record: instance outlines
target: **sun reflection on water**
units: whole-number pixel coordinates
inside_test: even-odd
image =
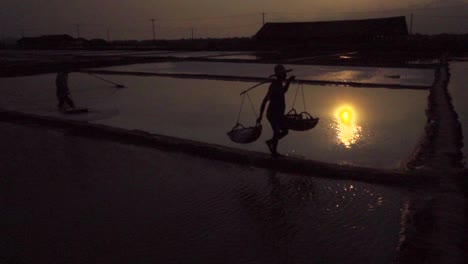
[[[346,148],[350,148],[359,141],[362,137],[362,127],[356,124],[356,113],[352,107],[348,106],[342,106],[336,111],[335,115],[337,122],[335,125],[334,130],[336,131],[339,144],[343,144]]]

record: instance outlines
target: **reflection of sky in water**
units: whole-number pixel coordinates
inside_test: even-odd
[[[291,131],[288,136],[281,140],[278,150],[283,154],[334,163],[347,164],[384,168],[396,168],[403,159],[411,152],[424,130],[427,91],[304,85],[306,109],[312,116],[321,118],[315,129],[303,132]],[[117,89],[112,85],[85,74],[71,74],[70,79],[70,88],[72,96],[78,106],[86,106],[98,112],[90,117],[90,121],[124,128],[145,130],[150,132],[256,151],[268,152],[264,141],[270,138],[272,133],[269,123],[264,117],[262,137],[252,144],[241,145],[230,142],[226,134],[235,124],[241,101],[239,94],[253,83],[149,77],[123,76],[102,76],[112,81],[126,85],[127,89]],[[57,116],[55,92],[55,75],[42,75],[29,77],[0,79],[1,92],[0,107]],[[249,93],[257,112],[268,87],[264,84]],[[249,105],[245,105],[241,115],[241,123],[247,126],[255,124],[256,118]],[[290,110],[294,97],[294,84],[286,95],[286,111]],[[348,113],[337,119],[337,110],[344,106],[351,107]],[[299,112],[305,109],[295,107]]]
[[[430,69],[387,68],[358,67],[342,66],[293,65],[285,65],[286,68],[294,69],[293,73],[298,79],[305,80],[339,81],[344,82],[378,83],[385,84],[400,84],[430,86],[433,83],[434,71]],[[161,63],[140,64],[103,68],[106,70],[142,72],[175,73],[198,74],[220,75],[233,76],[260,77],[270,76],[273,72],[274,65],[270,64],[250,63],[241,64],[237,63],[213,62],[165,62]],[[389,78],[385,76],[402,76],[399,78]]]
[[[16,199],[1,206],[7,212],[14,212],[2,216],[10,235],[6,239],[10,250],[3,251],[8,259],[21,259],[23,263],[48,263],[52,257],[58,263],[70,263],[70,259],[98,260],[103,263],[327,263],[392,263],[399,238],[401,210],[407,191],[388,187],[345,180],[338,181],[317,177],[305,177],[201,158],[176,152],[170,152],[73,136],[68,136],[41,128],[32,128],[25,133],[21,128],[21,138],[32,136],[29,140],[46,139],[42,144],[19,144],[10,160],[2,165],[3,175],[15,175],[15,180],[1,193]],[[30,166],[17,166],[24,163],[41,168],[47,163],[47,169],[40,169],[30,178]],[[28,159],[32,153],[42,153],[47,144],[54,144],[44,155]],[[51,172],[61,172],[67,175],[58,181],[51,177]],[[64,252],[55,248],[63,248],[64,241],[71,241],[72,245]],[[5,125],[13,132],[17,125]]]
[[[365,80],[371,78],[375,73],[370,72],[366,72],[351,70],[341,70],[343,71],[338,71],[327,73],[322,74],[320,77],[321,79],[330,80],[335,80],[345,82],[355,82],[361,80]]]
[[[244,55],[236,55],[222,56],[210,57],[210,59],[229,59],[246,60],[255,60],[259,58],[255,55],[252,55],[246,54]]]
[[[144,54],[134,56],[136,57],[168,57],[187,58],[191,57],[196,58],[198,58],[216,56],[220,56],[224,55],[228,56],[230,55],[240,53],[235,51],[231,52],[225,52],[215,51],[211,52],[201,51],[199,52],[173,52],[169,53],[151,54]]]
[[[339,143],[343,144],[346,148],[350,148],[355,144],[361,139],[361,133],[362,129],[361,127],[354,124],[350,125],[346,125],[341,123],[334,128],[337,130],[338,139]]]
[[[360,140],[362,139],[362,127],[355,123],[356,117],[356,113],[351,107],[347,106],[342,106],[336,111],[335,116],[335,122],[331,124],[332,128],[336,131],[338,139],[338,144],[343,144],[346,148],[350,148]]]
[[[369,185],[356,184],[355,182],[345,181],[332,182],[327,185],[316,184],[313,180],[306,178],[289,178],[282,174],[271,172],[267,172],[267,183],[258,178],[253,181],[246,177],[242,177],[239,199],[247,214],[251,217],[255,229],[261,236],[266,246],[272,249],[276,258],[294,259],[298,258],[321,260],[325,263],[357,263],[355,259],[351,262],[327,259],[323,257],[329,255],[339,256],[339,255],[360,259],[365,263],[374,263],[375,261],[383,263],[390,263],[393,249],[386,253],[388,260],[377,260],[377,252],[369,253],[364,257],[358,252],[360,247],[370,241],[356,239],[367,234],[373,234],[368,239],[372,240],[375,245],[379,245],[378,240],[391,247],[393,246],[382,240],[384,232],[388,232],[387,228],[379,229],[373,228],[375,224],[386,226],[391,216],[385,213],[385,208],[396,206],[401,207],[401,203],[396,201],[403,197],[389,196],[386,191],[376,189]],[[306,247],[298,249],[292,249],[298,245],[296,241],[303,241]],[[335,247],[343,249],[339,253],[328,250]],[[398,237],[394,234],[389,236],[396,242]],[[302,229],[302,225],[308,225],[307,229]],[[377,215],[382,218],[375,221]],[[320,236],[326,234],[327,239]],[[395,228],[390,223],[389,228]],[[337,230],[343,233],[338,235]],[[292,250],[297,254],[292,254]],[[303,231],[307,230],[307,234]]]

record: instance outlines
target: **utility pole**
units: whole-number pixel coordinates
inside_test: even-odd
[[[106,32],[107,34],[107,41],[110,42],[110,30],[108,27]]]
[[[262,25],[265,25],[265,17],[266,13],[264,12],[262,12]]]
[[[80,24],[75,24],[77,37],[78,38],[82,37],[80,35]]]
[[[2,22],[1,31],[0,42],[3,43],[5,42],[5,29],[2,19],[3,21],[2,17],[3,19],[3,14],[0,10],[0,21]]]
[[[413,21],[413,13],[411,13],[410,26],[410,33],[409,33],[411,37],[412,33]]]
[[[155,35],[155,20],[157,20],[153,18],[152,20],[151,18],[152,26],[153,40],[153,42],[155,42],[155,38],[156,40]]]

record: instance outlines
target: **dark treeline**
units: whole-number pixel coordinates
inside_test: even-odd
[[[396,50],[416,53],[421,54],[447,52],[458,55],[466,55],[468,52],[468,34],[448,34],[428,35],[416,34],[404,39],[394,40],[350,41],[337,41],[332,39],[302,42],[298,41],[280,42],[276,43],[272,42],[261,42],[253,38],[221,38],[166,40],[122,40],[109,42],[103,39],[93,39],[89,40],[82,38],[74,38],[68,35],[57,35],[26,38],[22,38],[15,43],[0,41],[0,48],[27,49],[75,49],[108,50],[116,49],[123,50],[235,50],[243,51],[246,50],[292,50],[297,53],[305,53],[321,51],[340,51],[345,50],[391,52]]]
[[[82,38],[74,38],[68,35],[46,35],[47,36],[21,38],[14,43],[5,44],[0,41],[0,47],[5,48],[28,49],[81,49],[104,50],[121,49],[136,50],[250,50],[255,49],[255,42],[250,38],[224,38],[216,39],[212,38],[202,39],[159,40],[125,40],[107,41],[103,39],[93,39],[89,40]]]

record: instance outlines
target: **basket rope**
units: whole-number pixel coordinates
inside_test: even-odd
[[[251,99],[248,93],[249,92],[247,92],[243,94],[241,104],[239,111],[237,120],[237,124],[241,124],[239,123],[243,107],[245,100],[245,96],[248,99],[253,112],[255,115],[256,119],[258,119],[258,116],[255,110],[255,108]]]
[[[296,91],[293,102],[292,107],[293,110],[295,105],[295,104],[297,100],[297,97],[298,95],[300,89],[301,91],[304,110],[305,111],[307,110],[304,91],[303,85],[302,83],[298,83],[297,86]]]

